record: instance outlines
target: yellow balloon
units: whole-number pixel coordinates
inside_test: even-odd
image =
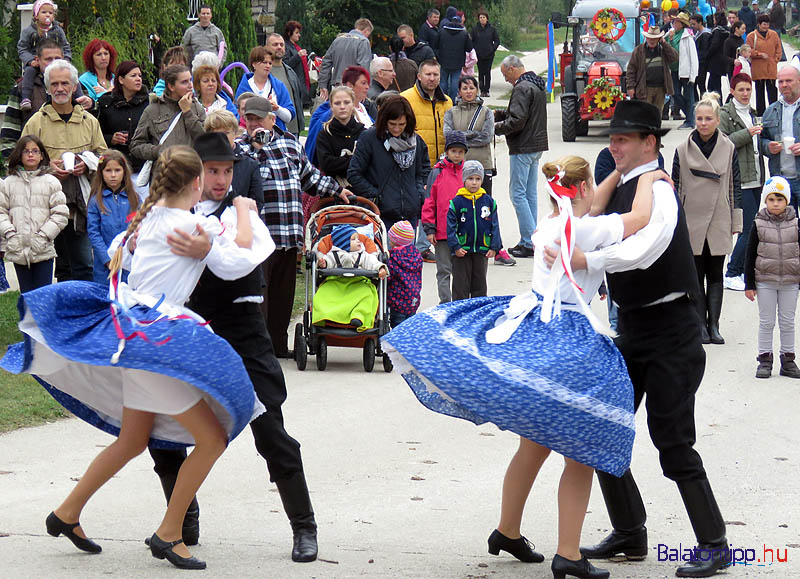
[[[661,5],[662,11],[668,12],[671,8],[671,4],[672,4],[671,0],[663,0],[662,4]]]

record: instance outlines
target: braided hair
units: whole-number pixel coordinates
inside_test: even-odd
[[[122,263],[122,252],[127,241],[136,231],[152,207],[162,199],[179,197],[185,194],[192,181],[203,174],[203,166],[199,156],[191,147],[180,145],[175,145],[167,148],[160,153],[154,168],[154,176],[150,189],[150,194],[141,206],[127,228],[124,238],[109,265],[110,277],[113,277],[120,268]]]

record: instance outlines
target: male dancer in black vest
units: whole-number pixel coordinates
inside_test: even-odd
[[[699,291],[684,213],[673,189],[663,180],[653,186],[653,209],[650,222],[645,228],[618,244],[585,254],[576,248],[572,264],[574,269],[606,270],[612,297],[619,307],[619,336],[617,344],[626,362],[634,388],[636,408],[645,396],[650,436],[659,452],[663,474],[677,483],[697,539],[695,558],[677,569],[677,577],[708,577],[730,564],[724,523],[698,453],[693,447],[695,440],[694,401],[705,369],[705,353],[701,342],[700,323],[694,303]],[[668,131],[661,128],[661,113],[655,106],[642,101],[631,100],[618,103],[609,129],[611,150],[617,168],[598,191],[595,208],[605,202],[600,198],[609,185],[617,185],[604,209],[606,213],[630,212],[640,174],[658,169],[660,138]],[[598,477],[613,528],[613,532],[598,545],[580,549],[587,558],[611,558],[621,554],[632,560],[643,560],[648,553],[645,507],[629,469],[621,478],[598,472]],[[555,250],[547,250],[551,261],[555,255]]]
[[[215,333],[228,341],[242,358],[258,397],[268,411],[250,423],[257,450],[267,462],[270,478],[276,485],[293,531],[292,560],[299,562],[314,561],[317,556],[316,524],[303,469],[299,443],[284,430],[281,406],[287,395],[285,380],[273,349],[260,308],[263,280],[260,267],[248,275],[232,281],[222,280],[206,269],[188,303],[189,307],[210,322]],[[224,133],[205,133],[196,139],[194,145],[204,164],[204,189],[199,209],[207,215],[221,216],[239,193],[232,190],[234,154]],[[171,495],[179,468],[186,455],[184,451],[150,450],[167,499]],[[183,235],[168,238],[175,254],[203,259],[211,249],[211,242],[206,235]],[[186,544],[196,544],[199,538],[199,508],[195,499],[190,506],[184,521],[183,538]]]

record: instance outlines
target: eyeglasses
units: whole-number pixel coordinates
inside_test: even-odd
[[[390,74],[394,72],[394,69],[380,69],[379,72],[388,73]]]
[[[24,151],[23,149],[23,154],[31,156],[41,155],[41,151],[38,149],[25,149]]]

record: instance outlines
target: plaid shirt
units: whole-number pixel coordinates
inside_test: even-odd
[[[277,248],[290,248],[302,246],[304,222],[301,195],[303,191],[311,195],[330,196],[340,193],[343,189],[334,180],[324,175],[310,163],[302,146],[297,138],[274,127],[271,140],[259,150],[251,144],[250,136],[246,134],[237,141],[241,146],[241,150],[259,163],[264,190],[264,204],[261,210],[261,215]]]

